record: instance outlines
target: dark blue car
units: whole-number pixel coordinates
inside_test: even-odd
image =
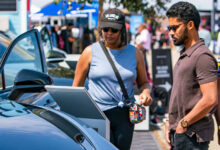
[[[79,150],[104,150],[102,149],[109,150],[116,149],[108,140],[109,135],[107,136],[101,136],[98,131],[91,127],[92,124],[91,119],[86,123],[80,119],[75,117],[74,114],[68,114],[67,112],[63,112],[61,107],[57,104],[55,99],[50,94],[44,86],[53,85],[53,80],[47,73],[47,67],[39,34],[37,30],[31,30],[19,36],[5,49],[1,48],[7,45],[7,41],[0,40],[0,150]],[[74,100],[80,102],[80,98],[75,97]],[[103,118],[105,119],[104,113],[100,113]],[[90,120],[91,125],[89,123]]]

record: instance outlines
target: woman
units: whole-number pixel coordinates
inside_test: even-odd
[[[110,132],[111,130],[110,140],[115,146],[121,150],[125,150],[129,149],[131,144],[133,133],[134,125],[130,123],[129,118],[129,108],[124,106],[126,106],[122,91],[112,68],[110,64],[98,42],[96,42],[84,50],[80,58],[76,68],[74,81],[72,86],[83,86],[87,77],[88,81],[88,91],[99,107],[103,111],[110,121]],[[104,12],[102,20],[100,25],[101,29],[100,33],[103,40],[104,44],[108,50],[120,74],[125,86],[131,102],[134,102],[134,97],[133,84],[136,80],[140,90],[142,91],[139,97],[141,104],[148,106],[152,103],[152,99],[150,96],[150,86],[146,77],[146,74],[144,66],[144,60],[142,54],[132,46],[129,44],[127,44],[126,36],[125,19],[124,15],[119,9],[113,8],[115,9],[109,9]]]

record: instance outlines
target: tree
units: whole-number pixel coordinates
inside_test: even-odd
[[[104,2],[109,2],[110,4],[112,1],[115,5],[117,7],[121,5],[124,7],[122,8],[127,8],[128,10],[128,11],[136,13],[142,14],[146,17],[154,16],[159,12],[162,10],[166,10],[165,4],[171,1],[172,0],[98,0],[101,7],[102,7]],[[92,3],[92,0],[76,0],[77,2],[82,3]],[[102,11],[102,8],[99,10]]]

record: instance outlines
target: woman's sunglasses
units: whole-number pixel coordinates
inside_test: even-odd
[[[101,29],[105,32],[108,32],[109,30],[110,28],[112,33],[116,33],[120,30],[114,28],[106,27]]]

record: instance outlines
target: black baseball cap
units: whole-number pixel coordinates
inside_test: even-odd
[[[106,10],[103,14],[100,25],[101,28],[109,27],[121,30],[122,28],[125,24],[125,17],[124,13],[119,10],[120,9],[114,8],[110,8]]]

